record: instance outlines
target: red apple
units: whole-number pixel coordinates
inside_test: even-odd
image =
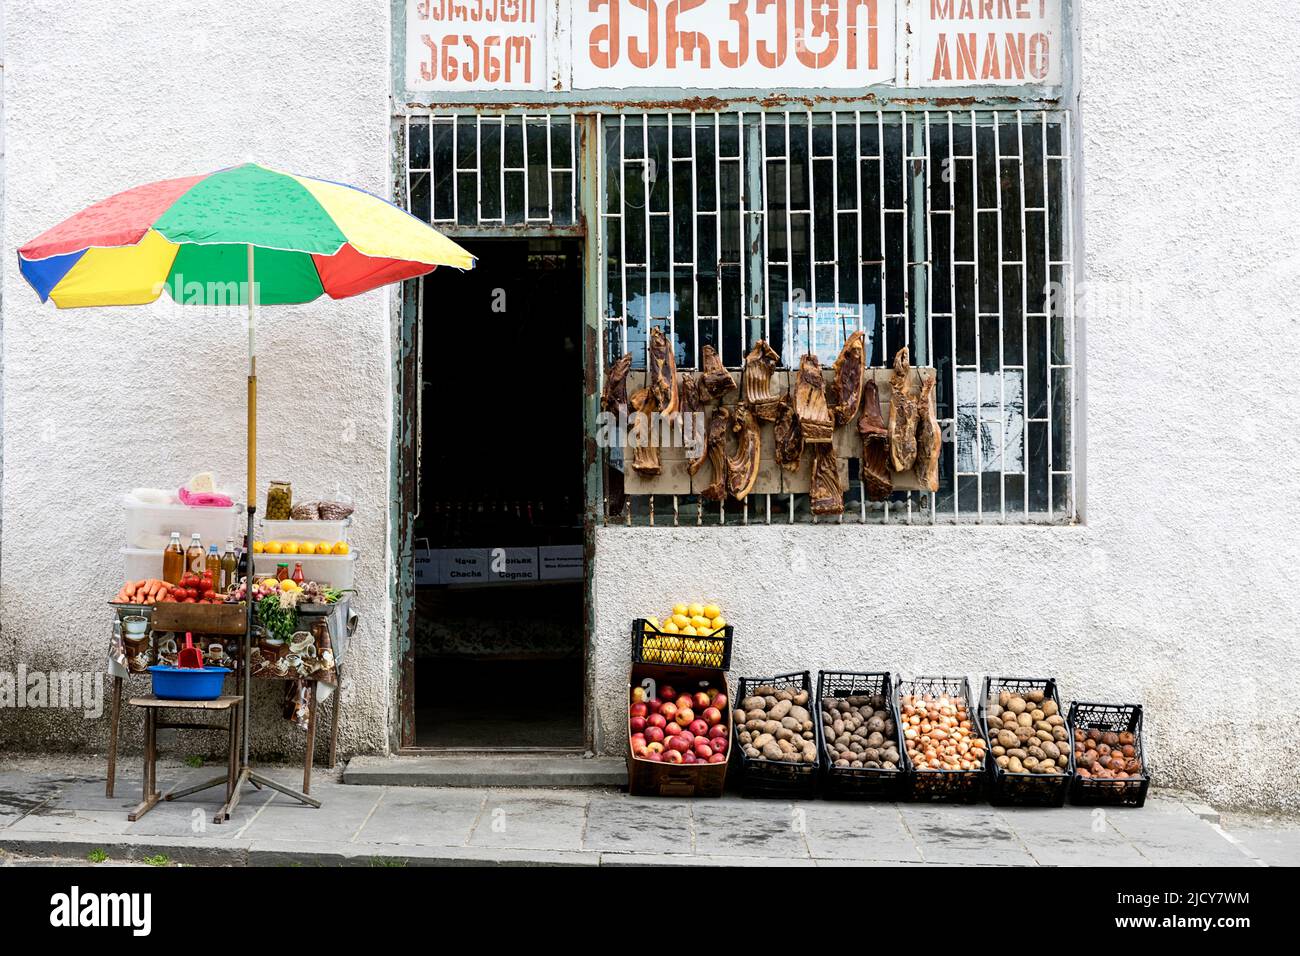
[[[703,710],[700,717],[710,726],[720,725],[723,718],[721,711],[715,707],[708,707]]]
[[[667,749],[681,753],[685,752],[691,748],[691,742],[681,735],[675,735],[667,740],[666,744]]]
[[[650,751],[645,756],[646,759],[656,762],[662,762],[663,756],[661,752]]]
[[[676,764],[680,764],[684,762],[682,753],[675,751],[666,751],[661,755],[663,762]]]
[[[666,701],[660,709],[660,714],[670,722],[677,716],[679,709],[676,704]]]
[[[681,756],[683,756],[683,764],[693,764],[699,762],[697,756],[692,752],[687,752]]]
[[[684,727],[688,726],[695,718],[693,710],[688,707],[678,709],[674,718],[675,722]]]
[[[672,700],[676,697],[676,692],[670,685],[665,685],[660,688],[659,695],[659,699],[664,702]]]
[[[646,702],[648,713],[652,715],[658,713],[663,703],[655,698]]]
[[[697,718],[688,724],[687,729],[697,737],[701,737],[707,734],[708,729],[708,725],[704,720]]]
[[[640,717],[644,718],[649,712],[646,704],[642,702],[636,702],[630,705],[629,714],[633,717]]]
[[[719,753],[715,753],[710,757],[708,759],[708,763],[712,764],[725,762],[726,758],[725,754]]]
[[[635,732],[630,735],[630,741],[634,743],[639,742],[643,743],[646,742],[645,734],[640,732]]]
[[[689,709],[693,707],[693,701],[690,695],[683,694],[677,698],[675,702],[678,710]]]
[[[647,727],[665,728],[668,722],[662,714],[653,714],[646,718]]]
[[[707,735],[710,739],[714,739],[728,736],[728,729],[725,724],[717,724],[709,728]]]
[[[720,692],[712,701],[712,705],[720,710],[725,712],[725,710],[727,703],[727,696]]]
[[[639,732],[644,730],[647,725],[647,721],[645,717],[639,716],[635,716],[630,719],[629,724],[630,727],[633,732]]]
[[[655,743],[661,743],[665,738],[664,730],[660,727],[656,726],[650,726],[645,729],[645,738],[648,742]]]
[[[697,740],[694,749],[694,753],[698,758],[706,760],[713,755],[714,751],[707,744]]]
[[[695,710],[702,710],[711,704],[711,702],[707,693],[703,691],[699,691],[694,694],[692,698],[692,705]]]
[[[633,755],[639,757],[643,757],[648,753],[645,743],[636,743],[634,742],[631,747]]]
[[[716,737],[709,740],[710,745],[716,752],[723,753],[727,751],[729,744],[729,737],[725,736]]]

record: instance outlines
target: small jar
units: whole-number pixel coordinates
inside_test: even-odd
[[[280,481],[271,481],[268,489],[266,497],[265,519],[275,521],[290,520],[292,511],[292,491],[290,482]]]

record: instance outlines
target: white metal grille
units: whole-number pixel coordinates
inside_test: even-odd
[[[944,437],[938,493],[897,493],[887,503],[868,502],[853,461],[843,522],[1073,521],[1075,514],[1072,411],[1074,399],[1073,219],[1068,117],[1055,111],[917,111],[633,114],[601,117],[597,142],[601,205],[597,238],[603,259],[601,301],[606,303],[602,366],[629,349],[643,368],[650,326],[661,326],[673,342],[679,369],[697,367],[701,346],[711,343],[733,370],[759,336],[774,344],[788,368],[810,347],[827,364],[853,330],[867,331],[870,366],[887,366],[897,348],[908,344],[915,363],[938,368],[937,400]],[[743,503],[706,504],[691,496],[624,496],[617,455],[613,455],[606,519],[634,524],[812,520],[806,495],[755,495]]]
[[[400,120],[406,155],[406,208],[418,218],[441,227],[488,227],[569,226],[578,222],[578,132],[575,117],[544,114],[503,114],[499,115],[407,115]]]

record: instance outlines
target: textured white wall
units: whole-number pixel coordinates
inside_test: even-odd
[[[621,748],[628,621],[694,595],[721,602],[738,631],[733,675],[839,668],[1057,676],[1066,697],[1143,702],[1156,778],[1226,804],[1300,807],[1300,767],[1287,756],[1299,717],[1300,655],[1296,598],[1300,575],[1297,457],[1300,452],[1300,345],[1294,300],[1300,266],[1295,237],[1300,191],[1292,166],[1300,144],[1300,67],[1294,42],[1300,15],[1290,3],[1087,3],[1082,10],[1086,276],[1100,298],[1086,326],[1087,525],[1071,528],[734,527],[725,531],[602,529],[597,535],[597,679],[603,750]],[[1147,306],[1123,308],[1129,296]]]
[[[319,3],[255,0],[179,4],[134,0],[76,0],[56,6],[31,0],[7,3],[4,384],[3,578],[0,582],[0,670],[101,667],[106,649],[107,599],[120,584],[124,531],[119,496],[132,486],[178,484],[195,471],[211,468],[243,497],[246,340],[237,319],[184,313],[165,299],[151,307],[59,311],[39,303],[14,266],[17,246],[90,203],[136,183],[217,169],[253,158],[267,165],[356,184],[384,196],[388,192],[389,0]],[[342,729],[344,750],[385,748],[389,694],[386,554],[391,360],[386,291],[353,299],[264,309],[260,323],[259,475],[263,494],[269,478],[291,479],[298,494],[332,493],[337,482],[355,497],[361,628],[352,646]],[[61,712],[0,711],[0,743],[32,749],[103,746],[106,725]],[[266,687],[260,697],[266,747],[292,742],[272,715],[277,697]]]

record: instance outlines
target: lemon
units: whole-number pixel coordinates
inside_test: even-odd
[[[262,580],[262,585],[267,588],[276,589],[279,587],[280,582],[276,578],[270,577]]]
[[[331,554],[332,546],[330,543],[322,541],[323,542],[317,542],[315,546],[315,553],[319,555],[327,555]]]
[[[645,619],[648,628],[657,629],[659,628],[659,622],[657,618],[653,617],[649,617]]]
[[[344,541],[338,541],[333,545],[332,552],[335,555],[347,555],[350,550],[349,545]]]
[[[722,629],[727,623],[723,617],[719,616],[712,619],[709,623],[712,633]]]
[[[273,540],[265,543],[264,552],[270,554],[278,554],[282,553],[282,546],[281,542]]]
[[[693,626],[688,625],[682,629],[681,633],[684,635],[693,637],[699,633]]]
[[[688,606],[688,614],[693,617],[701,616],[705,610],[702,604],[694,603]]]
[[[297,542],[288,541],[290,542],[284,542],[282,546],[281,553],[286,554],[297,554],[299,551],[299,546]]]
[[[673,634],[677,633],[679,629],[676,623],[671,619],[663,623],[661,630],[666,633]]]
[[[280,583],[281,590],[294,591],[301,590],[298,584],[291,579],[287,579]]]
[[[678,604],[673,607],[673,615],[688,615],[689,607],[684,604]]]
[[[691,618],[691,625],[698,631],[708,627],[711,620],[701,615],[696,615]]]
[[[721,609],[715,604],[709,604],[704,606],[702,612],[704,616],[712,619],[721,616]]]
[[[263,542],[259,541],[255,541],[253,544],[253,552],[256,554],[260,554],[264,552],[265,546]]]

